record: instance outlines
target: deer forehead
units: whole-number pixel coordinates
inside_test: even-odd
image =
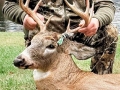
[[[53,36],[49,35],[50,36],[42,35],[37,35],[33,37],[32,42],[34,43],[43,42],[50,41],[54,41],[55,43],[56,40]]]
[[[27,50],[28,50],[30,54],[31,52],[31,55],[37,54],[36,55],[40,54],[45,57],[52,54],[57,52],[57,47],[58,45],[55,39],[51,36],[45,36],[41,37],[42,36],[34,38],[31,42],[31,44],[28,48]],[[49,48],[50,45],[54,46],[54,48]]]
[[[40,32],[33,37],[36,39],[40,38],[38,39],[44,39],[55,40],[59,38],[59,34],[55,32],[49,31],[51,32],[46,32],[48,31],[44,32]]]

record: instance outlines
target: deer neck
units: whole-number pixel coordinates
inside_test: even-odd
[[[58,56],[59,60],[58,58],[54,63],[55,64],[52,64],[48,71],[44,72],[40,70],[34,70],[34,74],[33,76],[38,90],[44,90],[44,87],[47,90],[73,90],[71,89],[67,89],[69,88],[65,86],[68,85],[71,83],[75,82],[77,77],[81,72],[82,74],[82,72],[76,65],[71,58],[71,56],[61,54],[61,55]]]
[[[58,58],[53,57],[51,61],[53,61],[51,65],[50,64],[47,70],[48,71],[43,71],[39,69],[34,70],[33,74],[35,82],[36,81],[47,80],[45,79],[49,77],[53,78],[57,77],[56,80],[63,80],[60,78],[66,78],[71,75],[72,76],[73,76],[75,72],[76,75],[76,71],[78,73],[82,72],[81,71],[77,66],[72,59],[71,55],[70,55],[63,53],[59,53],[59,54],[55,56]],[[69,77],[68,79],[70,79]]]
[[[61,73],[67,73],[68,72],[69,73],[73,71],[81,71],[78,67],[73,60],[72,56],[69,54],[69,48],[71,44],[69,43],[71,43],[69,39],[65,39],[63,43],[63,44],[58,47],[58,52],[55,56],[55,57],[52,58],[54,62],[52,65],[50,70],[56,73],[59,72],[57,73],[61,72],[59,73],[63,72]],[[55,58],[56,57],[58,58]]]

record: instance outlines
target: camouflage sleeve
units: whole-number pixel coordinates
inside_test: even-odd
[[[114,18],[115,10],[114,3],[110,0],[96,0],[95,5],[95,15],[93,17],[98,19],[99,21],[100,27],[110,24]]]
[[[8,1],[6,0],[2,10],[5,17],[6,18],[10,20],[19,24],[23,24],[23,21],[24,17],[26,14],[19,6],[17,2],[14,1],[16,0],[12,1],[14,0],[9,1],[11,0]]]

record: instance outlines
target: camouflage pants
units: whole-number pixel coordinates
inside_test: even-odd
[[[107,25],[109,26],[104,27],[99,30],[98,31],[94,36],[90,37],[86,37],[82,34],[79,33],[74,36],[73,40],[77,41],[78,42],[83,43],[91,47],[94,47],[96,49],[96,53],[94,57],[91,58],[91,65],[90,67],[92,72],[96,73],[97,74],[107,74],[112,73],[113,66],[114,60],[116,49],[118,37],[117,29],[112,25]]]

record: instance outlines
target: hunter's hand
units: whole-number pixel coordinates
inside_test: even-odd
[[[96,34],[97,31],[99,26],[99,22],[98,19],[94,18],[92,18],[91,21],[87,27],[81,28],[77,31],[80,32],[87,36],[91,36],[95,34]],[[83,21],[78,25],[81,26],[84,24],[84,21]]]
[[[35,28],[37,24],[29,15],[26,15],[23,21],[23,25],[26,29],[31,30],[35,29]],[[40,15],[42,14],[36,13],[36,14],[44,23],[44,16]]]

